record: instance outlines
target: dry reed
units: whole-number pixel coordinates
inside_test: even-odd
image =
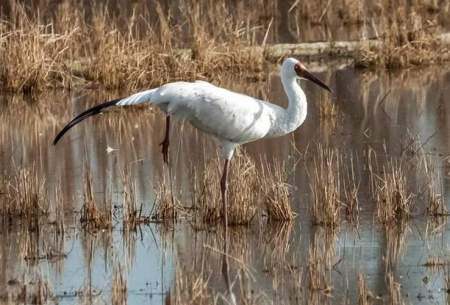
[[[358,305],[369,305],[373,304],[373,297],[372,293],[368,289],[365,277],[360,273],[358,275]]]
[[[179,201],[174,195],[171,186],[167,184],[164,180],[159,186],[157,192],[156,201],[154,206],[152,210],[152,214],[151,216],[152,220],[159,221],[164,221],[171,220],[175,221],[179,217],[179,213],[183,211],[183,207],[181,205]]]
[[[228,178],[228,191],[227,195],[228,205],[228,223],[231,225],[248,225],[256,214],[260,186],[256,168],[254,162],[244,151],[238,151],[236,155],[231,163]],[[194,173],[193,189],[193,204],[198,213],[197,218],[206,223],[217,222],[222,216],[222,200],[220,190],[220,175],[222,167],[219,158],[214,158],[205,165],[204,169],[197,178],[197,173]]]
[[[112,226],[112,216],[111,203],[106,201],[106,195],[105,198],[105,203],[103,209],[98,207],[95,199],[92,180],[92,177],[89,171],[86,168],[85,172],[84,183],[84,200],[83,205],[81,209],[80,222],[83,228],[90,230],[95,230],[110,229]]]
[[[334,149],[324,148],[320,145],[318,147],[318,156],[314,158],[314,168],[311,177],[310,188],[312,193],[313,201],[311,208],[311,213],[315,224],[323,225],[332,228],[338,225],[342,207],[341,205],[340,198],[341,180],[339,175],[341,167],[341,156],[338,151]]]
[[[380,222],[387,224],[401,221],[410,217],[412,212],[413,194],[409,191],[404,166],[401,160],[400,161],[391,159],[382,167],[382,173],[379,175],[372,172],[370,177],[373,181],[374,189],[374,195],[377,205],[377,216]]]
[[[423,165],[426,176],[426,199],[428,203],[427,210],[427,214],[435,218],[442,216],[448,216],[449,212],[446,206],[442,197],[443,186],[442,185],[442,180],[436,172],[436,165],[432,163],[431,158],[427,157],[423,151],[422,156]]]
[[[127,303],[128,290],[127,283],[125,278],[121,267],[120,266],[114,269],[113,276],[112,286],[111,297],[111,304],[116,305],[126,305]]]
[[[397,282],[395,280],[394,276],[392,272],[388,272],[386,280],[387,280],[387,287],[389,295],[389,300],[387,304],[392,305],[404,305],[405,303],[401,294],[401,285]]]
[[[320,227],[316,227],[312,241],[308,251],[307,273],[308,285],[308,304],[323,304],[327,298],[331,296],[333,291],[332,280],[332,271],[333,267],[336,263],[336,250],[335,246],[337,235],[336,236],[337,231],[335,230],[331,231],[326,228]]]
[[[42,215],[47,215],[49,211],[49,206],[45,190],[45,180],[40,177],[35,166],[28,168],[18,168],[14,176],[10,177],[7,182],[5,180],[5,187],[6,202],[1,205],[0,210],[3,216],[11,220],[15,217],[19,217],[28,220],[36,219]]]
[[[5,90],[25,92],[40,90],[46,87],[70,87],[91,82],[99,83],[108,88],[124,88],[133,89],[157,85],[170,79],[191,79],[223,72],[258,72],[262,70],[262,49],[257,52],[240,52],[247,46],[256,41],[251,32],[264,30],[254,26],[257,21],[255,17],[249,18],[249,14],[231,14],[232,7],[224,1],[216,2],[206,6],[194,1],[185,1],[181,10],[178,6],[178,17],[173,19],[170,12],[163,8],[159,2],[148,4],[133,4],[130,16],[122,11],[116,12],[108,5],[97,4],[87,7],[76,1],[67,1],[53,5],[52,14],[27,8],[18,0],[10,1],[11,8],[7,16],[0,15],[0,84]],[[123,20],[129,20],[124,27]]]
[[[230,73],[256,76],[263,69],[265,43],[285,39],[284,23],[289,26],[289,35],[297,33],[296,41],[335,40],[329,36],[330,31],[315,31],[314,27],[325,25],[335,28],[357,26],[357,38],[366,39],[368,26],[383,43],[380,53],[363,47],[357,56],[357,65],[362,66],[383,65],[389,67],[424,64],[449,60],[450,52],[435,39],[437,29],[450,15],[448,6],[430,11],[424,1],[412,5],[406,2],[398,3],[391,0],[379,0],[369,4],[361,0],[336,2],[330,10],[329,1],[310,4],[296,1],[290,9],[276,1],[241,2],[237,4],[225,0],[200,2],[192,0],[185,1],[181,4],[156,1],[129,4],[126,9],[114,10],[112,5],[97,3],[85,6],[83,2],[69,0],[50,4],[42,0],[33,2],[26,6],[19,0],[10,0],[0,15],[0,85],[6,90],[24,92],[40,90],[46,87],[63,87],[68,88],[89,83],[100,84],[108,88],[124,88],[132,90],[157,85],[172,79],[217,78]]]
[[[130,182],[130,177],[127,170],[122,173],[123,193],[123,227],[129,230],[135,230],[139,225],[144,224],[149,222],[149,217],[143,214],[143,205],[141,204],[138,209],[136,201],[137,201],[136,194],[136,186],[134,182]]]
[[[317,144],[316,153],[313,158],[313,166],[312,170],[308,170],[308,175],[310,179],[310,188],[312,195],[312,203],[310,209],[314,224],[322,225],[331,228],[335,228],[339,224],[342,212],[344,211],[347,218],[352,224],[357,224],[359,215],[359,187],[358,178],[355,171],[355,159],[353,155],[346,155],[337,149],[327,148]]]
[[[200,305],[214,304],[214,300],[208,290],[208,278],[204,274],[196,272],[195,270],[184,268],[177,265],[175,277],[175,286],[166,297],[166,304],[185,305],[185,304]]]
[[[269,221],[289,221],[295,218],[296,214],[292,209],[290,202],[291,197],[290,186],[287,182],[288,177],[285,164],[275,160],[271,167],[267,161],[263,161],[262,171],[260,175],[260,180],[261,190],[264,195],[264,202],[268,216]]]
[[[411,231],[409,227],[404,221],[395,225],[385,225],[384,227],[386,242],[386,246],[384,256],[384,262],[386,270],[390,270],[395,267],[399,260],[403,255],[406,249],[408,233]]]
[[[382,46],[376,50],[372,50],[367,47],[362,47],[356,59],[356,64],[363,67],[378,66],[383,66],[387,68],[394,68],[437,63],[450,60],[450,50],[437,39],[437,33],[438,23],[437,16],[426,17],[424,13],[418,13],[418,7],[407,8],[402,5],[395,4],[391,1],[385,0],[380,3],[379,7],[380,13],[377,25],[373,24],[374,29],[376,34],[381,41]]]

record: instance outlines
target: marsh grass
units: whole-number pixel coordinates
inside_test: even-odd
[[[384,224],[384,231],[386,242],[384,257],[384,263],[387,270],[392,270],[397,264],[399,260],[403,255],[405,251],[407,243],[407,237],[411,230],[406,221],[402,221],[395,224]]]
[[[29,279],[29,275],[24,274],[22,277],[22,280],[15,280],[11,282],[8,282],[9,287],[7,295],[2,294],[0,297],[1,301],[6,303],[23,304],[33,304],[35,305],[52,304],[56,303],[56,298],[52,289],[51,285],[48,280],[44,278],[41,274],[33,275]]]
[[[83,205],[81,209],[80,218],[80,222],[83,228],[90,230],[97,230],[112,229],[112,211],[111,202],[107,202],[105,196],[103,208],[99,207],[94,195],[93,185],[92,181],[92,177],[88,169],[85,169],[84,184],[84,196]]]
[[[254,33],[264,31],[256,25],[258,21],[254,14],[229,13],[234,9],[226,1],[219,1],[206,6],[195,1],[187,1],[180,7],[163,8],[159,2],[148,4],[144,3],[131,5],[132,11],[114,11],[110,5],[97,4],[87,7],[76,1],[66,1],[52,6],[52,12],[42,12],[25,7],[19,0],[10,1],[11,9],[6,16],[0,14],[0,85],[6,90],[18,92],[28,92],[39,91],[46,87],[61,87],[70,88],[75,85],[100,84],[107,88],[124,88],[132,90],[139,88],[158,85],[173,79],[193,79],[223,73],[253,73],[262,71],[262,49],[253,52],[245,51],[245,47],[255,43],[256,39]],[[177,18],[172,17],[172,9],[177,11]],[[124,27],[123,19],[128,21]]]
[[[236,155],[231,162],[228,179],[228,224],[233,225],[248,225],[256,214],[257,210],[258,201],[260,197],[260,185],[258,179],[258,174],[254,162],[245,151],[238,151]],[[222,200],[220,190],[220,181],[223,161],[216,157],[207,162],[203,170],[199,173],[194,172],[193,177],[193,202],[194,208],[197,212],[196,218],[204,223],[215,223],[223,217],[222,212]]]
[[[449,216],[449,212],[442,195],[443,191],[442,180],[436,169],[437,167],[435,163],[431,159],[431,158],[426,156],[424,152],[421,155],[422,165],[424,169],[426,182],[426,200],[428,204],[426,211],[426,213],[434,218],[445,216]]]
[[[290,272],[291,270],[290,266],[288,262],[288,255],[290,248],[290,244],[293,227],[293,222],[269,222],[267,225],[263,235],[264,241],[264,255],[265,267],[267,271],[272,273],[275,275],[277,272],[277,270],[289,269]]]
[[[269,164],[268,160],[264,160],[262,167],[260,177],[261,192],[263,192],[263,198],[269,221],[289,221],[294,219],[296,215],[291,206],[291,188],[293,187],[288,184],[288,175],[285,163],[278,160],[275,160]]]
[[[381,41],[382,46],[376,50],[372,50],[367,47],[362,47],[356,59],[356,65],[365,67],[376,66],[383,66],[387,68],[396,68],[429,64],[444,62],[450,60],[450,51],[448,47],[443,44],[437,39],[438,29],[438,23],[437,16],[431,16],[427,18],[424,13],[418,11],[419,6],[408,9],[402,5],[394,4],[390,1],[384,0],[379,5],[380,12],[378,24],[374,25],[376,34]]]
[[[156,192],[156,200],[154,206],[152,210],[151,215],[152,220],[165,222],[169,220],[176,221],[180,216],[180,214],[184,213],[184,208],[173,192],[170,182],[168,184],[164,178]]]
[[[436,256],[430,256],[423,265],[425,267],[433,269],[439,269],[445,267],[449,265],[449,261],[446,260]]]
[[[338,113],[337,104],[331,101],[324,101],[319,104],[319,115],[320,119],[327,120],[336,120],[336,117]],[[335,121],[331,126],[335,127],[336,123]]]
[[[368,289],[366,280],[363,274],[359,273],[358,276],[358,305],[369,305],[373,304],[373,296],[369,289]]]
[[[332,270],[335,263],[336,257],[335,240],[336,242],[336,230],[332,231],[322,227],[317,227],[312,241],[309,247],[307,265],[306,271],[308,299],[308,304],[321,304],[326,303],[328,299],[332,296],[334,288],[332,285]]]
[[[40,216],[49,214],[49,203],[46,196],[45,187],[45,180],[42,179],[38,173],[35,165],[28,168],[23,168],[17,167],[16,172],[6,182],[6,178],[3,178],[6,198],[6,202],[1,205],[0,209],[3,216],[12,221],[16,217],[29,221],[37,221]]]
[[[375,51],[363,46],[357,57],[357,65],[366,67],[376,65],[395,67],[441,62],[450,59],[449,51],[435,39],[435,33],[450,15],[448,7],[429,10],[426,3],[395,3],[391,0],[381,0],[368,4],[361,0],[336,2],[330,10],[329,1],[310,4],[296,1],[291,8],[283,8],[280,1],[264,1],[235,3],[224,0],[199,2],[192,0],[185,1],[181,4],[156,1],[131,3],[122,10],[114,10],[114,5],[97,3],[88,6],[78,1],[63,1],[50,5],[44,1],[35,1],[25,6],[21,0],[12,0],[5,6],[11,8],[0,13],[0,83],[2,89],[17,92],[34,92],[49,87],[71,88],[75,86],[100,85],[110,89],[119,88],[130,90],[156,86],[173,79],[220,79],[223,75],[231,73],[256,78],[263,71],[266,43],[284,39],[285,35],[282,24],[288,23],[290,35],[296,33],[298,41],[333,41],[329,31],[321,30],[317,33],[314,28],[318,26],[355,29],[361,39],[367,39],[367,26],[382,40],[382,49]]]
[[[139,225],[149,223],[150,217],[145,215],[143,211],[143,203],[138,208],[137,204],[136,191],[136,184],[132,180],[127,170],[122,171],[123,197],[123,227],[127,229],[132,231],[136,230]]]
[[[338,225],[342,207],[340,201],[341,178],[339,174],[341,166],[341,156],[337,150],[323,147],[319,144],[317,153],[318,155],[314,157],[314,166],[312,174],[310,176],[310,188],[312,193],[313,201],[311,208],[310,208],[314,223],[320,225],[333,228]]]
[[[17,2],[14,6],[14,10],[10,20],[0,19],[0,82],[2,89],[10,91],[29,92],[45,87],[50,83],[57,83],[70,88],[70,73],[64,64],[64,55],[66,55],[71,45],[72,34],[77,29],[70,33],[61,34],[55,33],[51,23],[44,24],[39,22],[36,16],[29,16],[23,4]]]
[[[119,264],[119,266],[118,267],[114,269],[113,276],[111,292],[111,304],[116,305],[127,305],[128,289],[127,282],[122,269]]]
[[[414,200],[414,195],[409,189],[404,161],[391,158],[384,164],[380,166],[380,174],[376,169],[378,166],[378,161],[374,160],[377,158],[375,154],[373,159],[369,158],[369,163],[374,162],[375,166],[369,165],[370,178],[372,187],[372,194],[377,204],[377,217],[380,222],[384,224],[390,224],[403,221],[411,217]]]
[[[394,276],[392,272],[388,272],[386,276],[387,288],[389,296],[388,303],[386,304],[393,305],[404,305],[406,304],[404,300],[403,299],[401,292],[401,285],[397,282],[395,280]]]
[[[166,297],[166,304],[171,304],[182,305],[186,304],[205,305],[212,304],[214,303],[214,299],[208,289],[209,277],[202,272],[198,273],[195,269],[176,265],[175,284],[173,290],[171,289]]]
[[[312,196],[312,202],[310,209],[314,224],[321,225],[330,228],[334,228],[338,226],[340,222],[343,210],[349,221],[356,224],[358,219],[359,211],[359,198],[358,200],[359,185],[358,178],[355,171],[354,159],[353,155],[345,155],[338,149],[324,147],[321,145],[317,145],[316,153],[313,158],[312,169],[308,169],[308,175],[310,179],[310,188]]]

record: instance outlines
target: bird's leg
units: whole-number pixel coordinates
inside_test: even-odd
[[[163,155],[163,159],[166,164],[169,164],[169,154],[170,132],[170,115],[167,115],[166,118],[166,124],[165,135],[164,139],[160,144],[162,147],[161,151]]]
[[[226,286],[230,297],[232,296],[232,292],[229,273],[228,254],[228,221],[227,208],[228,210],[227,203],[227,196],[228,180],[227,182],[229,168],[229,164],[230,160],[226,159],[220,184],[221,188],[222,200],[222,210],[224,226],[224,231],[225,235],[224,240],[223,259],[222,264],[222,273],[224,277]]]
[[[228,224],[227,209],[228,209],[227,204],[227,195],[228,183],[227,178],[228,180],[229,162],[230,162],[227,158],[225,161],[223,172],[220,183],[221,188],[222,202],[222,209],[223,219],[225,227],[226,228]]]

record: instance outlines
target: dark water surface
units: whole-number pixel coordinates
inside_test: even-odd
[[[265,216],[257,217],[249,227],[234,227],[230,229],[231,276],[235,281],[235,291],[241,296],[243,287],[260,304],[353,304],[357,303],[357,275],[362,273],[378,303],[388,302],[386,278],[391,271],[400,286],[402,296],[408,304],[445,304],[447,300],[447,267],[428,268],[423,265],[433,257],[449,262],[449,230],[446,217],[434,220],[424,214],[428,203],[421,194],[426,178],[417,155],[422,149],[434,165],[438,191],[448,207],[450,108],[447,103],[450,92],[450,70],[440,67],[389,74],[382,72],[362,72],[349,68],[333,68],[317,74],[335,90],[332,97],[310,83],[302,83],[309,101],[307,121],[293,135],[251,144],[245,147],[256,162],[262,157],[284,161],[290,170],[289,183],[293,185],[292,205],[299,216],[290,224],[267,224]],[[55,147],[50,144],[57,130],[75,114],[94,104],[122,93],[75,91],[46,93],[34,98],[4,95],[0,99],[0,168],[4,177],[13,177],[18,169],[34,167],[45,185],[51,212],[36,230],[28,230],[23,224],[4,220],[0,233],[0,299],[4,302],[17,293],[23,283],[31,285],[41,278],[54,296],[47,302],[64,304],[85,303],[110,304],[114,273],[121,270],[128,287],[128,304],[164,304],[167,292],[175,290],[177,269],[184,269],[208,279],[208,288],[214,293],[224,293],[220,250],[223,239],[221,227],[197,231],[184,219],[175,223],[142,225],[137,232],[124,232],[121,219],[123,196],[123,170],[128,172],[127,181],[135,186],[137,203],[149,214],[155,201],[159,183],[167,177],[158,145],[163,136],[164,118],[159,112],[145,108],[109,113],[78,125]],[[334,232],[312,224],[309,207],[312,203],[309,178],[305,170],[312,166],[317,144],[337,148],[346,156],[354,156],[360,203],[359,226],[344,220]],[[375,202],[370,195],[366,152],[374,150],[382,159],[402,157],[408,165],[407,176],[414,199],[413,217],[401,225],[386,229],[377,221]],[[216,154],[214,143],[187,125],[181,124],[174,128],[171,149],[173,188],[183,206],[191,206],[192,171]],[[113,207],[113,229],[95,232],[81,229],[79,211],[83,203],[85,170],[91,172],[96,200],[103,208],[107,203]],[[265,81],[223,80],[220,85],[285,105],[286,101],[277,72],[269,72]],[[308,260],[314,248],[329,266],[324,273],[329,287],[320,291],[308,292]],[[333,117],[320,117],[320,104],[336,103],[337,115]],[[60,235],[52,223],[57,214],[64,218],[65,233]],[[0,194],[0,200],[5,201],[5,194]]]

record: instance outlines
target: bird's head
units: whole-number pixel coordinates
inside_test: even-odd
[[[281,70],[283,75],[289,78],[295,78],[306,79],[313,82],[327,91],[332,92],[330,88],[320,80],[308,71],[304,65],[301,62],[294,58],[286,58],[283,62]]]

